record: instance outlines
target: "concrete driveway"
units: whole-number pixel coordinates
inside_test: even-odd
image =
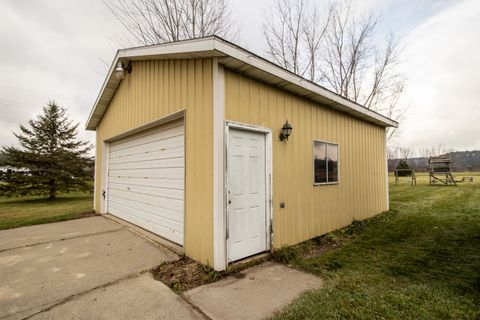
[[[191,307],[160,282],[154,280],[147,271],[163,262],[178,259],[178,256],[135,232],[123,225],[103,217],[92,217],[82,219],[22,228],[0,231],[0,319],[21,319],[25,318],[58,319],[125,319],[132,318],[153,319],[178,317],[194,319],[201,318]]]
[[[322,283],[320,278],[276,263],[268,262],[225,278],[217,282],[192,289],[179,296],[162,283],[153,279],[150,270],[163,262],[178,259],[177,255],[159,245],[133,227],[102,217],[91,217],[82,219],[0,231],[0,319],[186,319],[219,319],[262,319],[270,317],[305,291],[320,287]]]

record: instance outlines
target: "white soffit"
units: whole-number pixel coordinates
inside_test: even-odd
[[[189,59],[215,57],[219,57],[221,62],[225,67],[306,98],[355,117],[384,127],[399,127],[397,122],[362,106],[318,85],[292,73],[248,51],[218,37],[214,36],[203,38],[149,46],[118,50],[102,87],[88,119],[86,127],[87,130],[95,130],[107,108],[121,81],[114,76],[114,70],[118,61],[138,61],[164,59]]]

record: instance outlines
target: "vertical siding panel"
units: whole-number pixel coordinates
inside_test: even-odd
[[[356,122],[357,126],[356,132],[358,132],[357,140],[358,156],[358,162],[356,170],[358,170],[358,174],[357,181],[359,188],[358,193],[359,197],[358,198],[359,205],[358,216],[358,220],[363,218],[364,189],[363,180],[364,170],[365,170],[363,158],[364,157],[363,153],[364,147],[363,149],[362,137],[364,134],[363,130],[363,126],[361,122],[357,120]]]
[[[358,125],[358,121],[356,118],[353,123],[353,128],[352,132],[354,135],[353,139],[354,145],[353,151],[355,155],[355,159],[352,173],[351,177],[354,181],[354,191],[353,191],[355,207],[354,208],[354,213],[352,219],[357,219],[361,211],[361,192],[362,186],[360,185],[360,181],[359,177],[361,173],[359,169],[360,169],[360,165],[361,157],[359,143],[360,129]]]
[[[376,178],[377,193],[381,196],[377,198],[376,197],[377,203],[377,210],[380,211],[384,211],[382,205],[381,197],[385,198],[384,192],[382,192],[382,185],[383,185],[380,179],[385,176],[381,172],[382,167],[381,162],[379,158],[381,157],[381,150],[382,152],[381,144],[382,140],[380,135],[379,134],[380,132],[377,128],[375,131],[375,135],[374,139],[376,148],[377,166],[377,180]]]
[[[313,113],[312,120],[313,124],[312,125],[314,129],[314,134],[310,142],[310,150],[312,156],[311,161],[311,169],[312,176],[311,180],[312,186],[314,181],[313,170],[313,140],[319,139],[320,133],[320,124],[321,126],[320,117],[320,113],[315,110]],[[322,232],[321,215],[320,207],[318,204],[318,188],[314,186],[312,191],[313,197],[312,197],[314,205],[315,223],[316,228],[314,229],[315,233]]]
[[[377,158],[379,154],[379,148],[377,140],[377,133],[376,128],[372,128],[372,152],[374,155],[374,168],[375,172],[372,183],[373,183],[375,187],[374,192],[380,196],[381,196],[381,191],[379,188],[380,179],[379,162]],[[376,197],[372,199],[374,202],[374,210],[379,211],[381,211],[380,208],[378,199],[380,198]]]
[[[187,212],[185,228],[185,252],[198,252],[197,243],[194,239],[198,238],[198,227],[190,227],[197,223],[195,213],[189,212],[196,209],[192,205],[198,202],[198,194],[195,192],[193,183],[187,178],[186,185],[186,192],[185,196],[186,200],[186,212]],[[196,130],[195,123],[196,108],[188,108],[186,116],[186,148],[185,152],[186,164],[186,173],[194,172],[198,170],[197,163],[194,158],[195,146],[195,135],[193,134]],[[194,105],[196,100],[196,95],[197,89],[195,85],[196,81],[195,69],[196,63],[194,60],[188,60],[188,101],[188,105]],[[165,62],[163,62],[163,71],[164,93],[163,100],[165,105],[166,98],[165,89],[166,85],[165,82],[166,78],[165,75],[167,74]]]
[[[213,263],[213,199],[212,195],[213,185],[213,90],[212,88],[213,80],[212,76],[213,68],[211,59],[204,59],[204,77],[203,81],[204,87],[204,97],[203,106],[205,118],[204,127],[207,133],[206,141],[207,143],[204,150],[202,150],[206,159],[205,166],[201,169],[207,172],[206,180],[200,181],[202,186],[208,186],[203,191],[203,195],[202,199],[210,198],[209,205],[206,212],[203,215],[204,223],[201,225],[206,229],[202,230],[203,248],[203,256],[202,261],[209,261],[211,266]],[[201,186],[199,185],[196,187],[200,188]]]
[[[175,62],[174,60],[174,82],[175,86],[174,95],[174,109],[176,110],[180,109],[181,101],[181,62],[180,60],[176,60]]]
[[[260,101],[259,86],[256,81],[250,79],[249,84],[249,116],[250,114],[249,120],[253,123],[259,125],[261,124],[261,116],[260,112],[258,112],[260,109]]]
[[[168,71],[169,69],[168,76],[169,93],[168,97],[168,113],[172,113],[174,111],[175,103],[175,61],[170,61],[169,59],[168,64]]]
[[[163,102],[162,104],[167,114],[169,113],[168,108],[169,84],[168,73],[169,75],[168,61],[164,60],[162,60],[162,68],[163,88]],[[192,87],[195,88],[195,86],[192,82]]]
[[[298,103],[298,99],[291,99],[291,105],[292,121],[297,128],[297,132],[292,141],[288,143],[287,148],[290,144],[291,152],[289,154],[291,161],[291,165],[292,166],[288,167],[293,169],[297,167],[300,168],[301,164],[296,159],[300,153],[300,147],[302,135],[302,131],[305,129],[300,125],[300,112]],[[293,194],[293,203],[292,210],[291,214],[293,218],[293,223],[292,227],[293,237],[292,237],[294,242],[298,242],[301,237],[302,226],[299,222],[301,213],[299,209],[300,205],[300,193],[299,189],[294,186],[296,185],[289,185],[289,194]],[[297,176],[301,174],[301,170],[297,171]],[[297,162],[298,166],[293,165]]]
[[[181,86],[180,91],[180,95],[181,97],[179,109],[183,109],[187,106],[188,84],[187,80],[188,74],[188,61],[186,60],[182,60],[180,70],[181,68],[181,76],[180,84]]]
[[[347,168],[347,172],[343,175],[343,179],[348,179],[348,186],[347,190],[350,201],[349,202],[349,212],[350,212],[349,216],[353,218],[355,209],[355,191],[354,189],[355,183],[353,179],[353,175],[356,155],[355,152],[355,144],[353,130],[354,132],[354,126],[353,121],[348,121],[348,145],[346,146],[347,150],[344,150],[343,154],[348,153],[347,157],[343,156],[342,159],[344,161],[348,161],[346,164]]]
[[[369,164],[367,163],[368,143],[368,135],[367,126],[363,122],[361,123],[362,131],[361,136],[366,138],[360,140],[362,145],[362,166],[363,170],[362,171],[362,180],[363,192],[364,196],[362,198],[363,209],[362,212],[362,219],[366,217],[368,197],[369,195],[367,174],[369,176],[371,173],[369,169]]]
[[[239,107],[240,119],[241,122],[248,122],[249,116],[249,106],[250,102],[249,95],[249,82],[247,78],[247,81],[240,81],[239,84],[240,103]]]
[[[287,208],[279,209],[279,203],[285,200],[286,189],[285,182],[285,177],[283,173],[285,166],[285,145],[278,140],[279,129],[279,125],[285,118],[285,104],[281,97],[274,94],[274,89],[270,87],[265,87],[266,94],[268,101],[270,121],[273,121],[270,125],[272,127],[273,135],[272,140],[273,138],[274,157],[273,161],[274,167],[273,175],[274,185],[274,209],[277,213],[278,220],[281,225],[278,229],[277,235],[274,235],[274,241],[280,246],[287,243],[288,233]]]
[[[149,86],[148,92],[150,96],[150,99],[149,104],[146,108],[147,112],[146,116],[145,121],[148,121],[148,119],[153,119],[154,117],[154,107],[156,104],[157,87],[158,83],[157,61],[152,61],[151,64],[150,69],[151,69],[148,86]]]
[[[192,192],[196,193],[195,201],[191,204],[199,203],[201,196],[201,190],[196,190],[197,183],[194,180],[201,179],[205,179],[204,172],[201,172],[204,163],[203,151],[200,144],[205,138],[205,131],[202,130],[203,124],[203,110],[200,108],[195,108],[195,111],[193,119],[194,124],[193,127],[193,132],[196,132],[195,136],[190,138],[193,140],[192,153],[200,156],[195,160],[194,171],[194,178],[192,184]],[[198,258],[203,256],[202,240],[200,238],[200,230],[196,229],[195,232],[195,239],[199,239],[194,244],[192,252],[196,252]],[[202,75],[203,69],[202,61],[196,60],[195,67],[195,83],[202,83],[203,79]],[[195,87],[195,101],[202,101],[203,88],[200,85]],[[197,212],[192,218],[194,225],[201,225],[201,213]]]
[[[285,208],[281,210],[286,216],[286,234],[285,238],[287,243],[295,243],[293,237],[293,221],[294,219],[292,210],[293,202],[291,201],[292,197],[290,190],[290,186],[285,185],[284,188],[283,198],[284,199],[280,200],[285,202]],[[294,170],[291,165],[290,157],[292,157],[293,152],[292,147],[293,147],[291,142],[287,146],[287,142],[281,144],[282,150],[282,157],[284,160],[282,171],[285,175],[287,170]],[[279,127],[286,119],[290,119],[291,122],[294,122],[292,118],[290,97],[278,93],[278,97],[284,101],[277,101],[281,106],[282,102],[285,106],[285,114],[284,119],[278,119]],[[272,93],[275,98],[276,89],[272,89]]]

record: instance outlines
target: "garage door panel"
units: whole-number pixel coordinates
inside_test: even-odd
[[[153,187],[141,185],[134,185],[122,183],[110,182],[110,188],[115,190],[119,190],[127,192],[131,192],[135,193],[144,194],[155,196],[159,195],[164,197],[176,199],[180,200],[184,200],[184,194],[183,189],[177,189],[157,187]]]
[[[178,121],[148,129],[144,131],[124,137],[122,139],[111,142],[111,146],[116,147],[121,144],[139,140],[139,139],[144,140],[150,141],[158,137],[169,136],[175,135],[179,133],[184,134],[184,127],[183,120],[178,120]]]
[[[173,127],[162,129],[154,129],[150,130],[127,137],[110,143],[110,149],[112,152],[118,150],[153,142],[167,139],[171,139],[173,137],[182,136],[184,133],[184,128],[182,124]]]
[[[108,190],[107,194],[108,212],[177,243],[183,245],[184,209],[184,132],[183,123],[178,122],[162,127],[153,129],[110,143],[109,148],[108,177]]]
[[[172,198],[162,195],[152,195],[130,191],[126,191],[112,188],[111,190],[115,196],[123,198],[128,199],[141,203],[149,204],[163,208],[180,211],[184,210],[183,209],[183,199],[178,199]]]
[[[174,179],[156,178],[152,178],[144,179],[146,178],[124,177],[109,177],[109,183],[126,184],[126,185],[155,187],[173,189],[184,190],[184,179]]]
[[[183,158],[184,152],[184,147],[174,147],[167,149],[163,149],[156,151],[146,151],[142,153],[131,154],[131,153],[123,155],[111,155],[110,164],[111,164],[140,161],[155,159]]]
[[[141,178],[148,179],[155,178],[153,179],[163,178],[168,179],[166,178],[173,179],[183,179],[184,173],[184,168],[156,168],[154,169],[123,169],[119,170],[117,169],[109,170],[111,176],[121,178],[130,178],[128,177],[137,178]]]
[[[110,163],[109,169],[114,170],[137,169],[143,169],[166,168],[184,168],[184,162],[183,158],[170,158],[168,159],[152,159],[141,161],[130,162],[118,163]]]
[[[147,215],[148,218],[145,218],[146,216],[145,212],[134,208],[127,208],[119,206],[120,207],[114,207],[114,209],[118,213],[115,215],[121,218],[134,224],[138,225],[159,235],[183,246],[183,230],[176,230],[176,229],[167,227],[165,221],[155,222],[155,220],[159,220]],[[178,228],[183,227],[183,224],[178,224],[177,226]]]
[[[173,221],[179,223],[183,223],[184,221],[183,217],[180,217],[180,211],[170,209],[162,208],[149,204],[138,202],[134,200],[128,199],[124,199],[114,196],[116,197],[111,197],[109,206],[112,209],[118,208],[122,208],[128,211],[139,211],[147,213],[153,216],[160,221],[164,220]],[[150,216],[146,218],[151,218]]]
[[[121,148],[120,147],[114,150],[110,150],[110,154],[113,158],[132,154],[136,154],[141,153],[145,151],[154,151],[152,150],[159,151],[166,150],[174,148],[179,147],[184,140],[184,135],[180,135],[174,137],[162,139],[163,140],[155,140],[151,142],[147,143],[140,142],[139,144],[133,145],[129,147]]]
[[[154,223],[164,225],[166,228],[178,231],[178,232],[183,231],[183,221],[175,220],[178,215],[178,212],[170,212],[170,214],[160,215],[158,214],[159,212],[158,208],[153,208],[154,211],[151,211],[152,207],[147,205],[146,206],[132,202],[125,204],[116,202],[115,199],[112,202],[112,208],[120,209],[129,214],[133,214],[139,216],[144,219],[154,222]]]

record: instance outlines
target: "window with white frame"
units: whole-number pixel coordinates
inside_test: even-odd
[[[314,158],[314,184],[327,184],[338,183],[338,144],[321,141],[314,141],[313,150]]]

